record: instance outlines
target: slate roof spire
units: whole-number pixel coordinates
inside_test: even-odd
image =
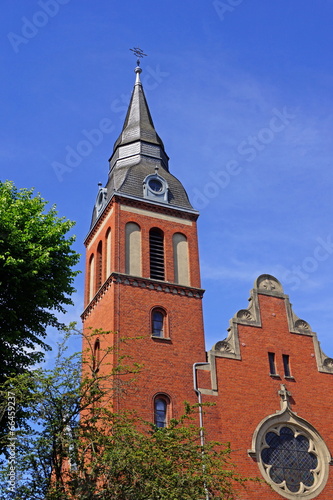
[[[114,145],[113,153],[110,162],[118,149],[126,145],[139,142],[146,145],[141,144],[140,150],[141,154],[147,152],[149,144],[155,147],[148,156],[156,157],[160,160],[163,158],[162,166],[168,171],[168,158],[165,151],[163,142],[157,133],[155,129],[143,88],[140,77],[142,70],[139,65],[140,61],[138,59],[138,64],[135,69],[136,79],[129,106],[122,130]]]

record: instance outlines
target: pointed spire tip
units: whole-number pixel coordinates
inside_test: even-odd
[[[142,72],[142,70],[140,66],[137,66],[134,71],[135,71],[136,75],[136,80],[135,84],[141,84],[140,75]]]

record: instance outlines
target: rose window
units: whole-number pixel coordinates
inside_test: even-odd
[[[290,492],[295,493],[299,491],[301,487],[306,490],[312,487],[315,481],[315,472],[318,466],[318,459],[312,448],[312,444],[308,438],[289,427],[284,426],[277,432],[270,431],[266,434],[265,439],[267,446],[261,452],[261,459],[271,480],[275,483],[280,485],[284,482],[285,486]]]

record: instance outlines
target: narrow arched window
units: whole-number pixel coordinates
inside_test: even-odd
[[[105,279],[106,279],[110,276],[111,272],[111,231],[110,227],[107,231],[106,236],[106,260],[105,275]]]
[[[88,292],[88,296],[89,302],[91,301],[94,296],[95,292],[95,263],[94,254],[92,254],[89,260],[89,277]]]
[[[139,225],[135,223],[131,222],[126,224],[126,228],[125,231],[126,235],[125,250],[125,270],[126,274],[137,276],[141,276],[141,230]]]
[[[163,395],[157,395],[154,399],[154,424],[159,428],[163,428],[167,426],[168,420],[168,410],[170,406],[170,400],[167,396]]]
[[[102,241],[100,241],[97,248],[97,253],[96,272],[96,290],[97,290],[101,287],[102,283],[102,272],[103,252],[103,248]]]
[[[152,228],[149,233],[150,253],[150,276],[152,279],[165,280],[164,259],[164,236],[163,231],[157,228]]]
[[[152,335],[156,337],[161,337],[165,336],[165,312],[162,310],[158,308],[152,310],[151,324],[152,326]]]
[[[174,277],[175,283],[177,283],[188,286],[190,285],[189,274],[188,244],[186,236],[180,233],[175,233],[173,236],[173,246],[174,268]]]
[[[93,370],[94,372],[98,372],[100,363],[100,340],[98,339],[97,338],[94,345],[93,354]]]

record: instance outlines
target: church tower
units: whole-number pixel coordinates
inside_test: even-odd
[[[115,144],[109,163],[108,179],[104,188],[100,184],[93,212],[91,225],[86,241],[86,266],[85,309],[83,314],[84,332],[98,328],[113,333],[93,339],[93,347],[96,358],[109,347],[111,351],[105,363],[101,363],[100,370],[110,371],[110,363],[116,363],[119,349],[121,355],[126,355],[126,364],[137,363],[142,365],[134,383],[127,395],[120,390],[113,403],[115,411],[134,408],[146,420],[155,422],[159,426],[164,426],[171,417],[182,414],[184,401],[197,402],[193,386],[192,367],[195,362],[205,360],[202,308],[203,291],[200,287],[200,278],[196,221],[199,213],[194,210],[180,181],[169,172],[169,160],[162,141],[155,129],[140,79],[141,69],[139,65],[135,68],[136,80],[123,128]]]

